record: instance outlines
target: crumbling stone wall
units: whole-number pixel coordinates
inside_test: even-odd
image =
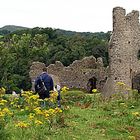
[[[54,80],[55,79],[60,79],[58,80],[57,80],[62,87],[65,86],[69,87],[70,88],[80,88],[87,89],[87,84],[89,80],[89,79],[95,77],[97,80],[97,88],[101,91],[103,87],[105,82],[106,76],[107,78],[106,68],[103,67],[103,63],[102,58],[98,58],[96,61],[96,58],[92,56],[89,57],[85,57],[84,59],[80,60],[75,60],[72,64],[67,67],[64,66],[60,61],[56,61],[55,64],[51,64],[47,67],[48,71],[49,74],[53,75]],[[31,79],[34,84],[34,82],[35,78],[42,72],[42,68],[46,65],[45,64],[38,62],[34,62],[31,67],[30,74]],[[53,81],[56,83],[56,80]]]
[[[114,94],[112,93],[116,92],[116,88],[115,84],[119,81],[124,82],[128,87],[132,88],[133,82],[133,77],[135,77],[139,72],[140,74],[140,63],[138,59],[138,52],[140,49],[140,35],[139,16],[139,12],[137,11],[133,11],[130,13],[126,15],[126,10],[120,7],[115,7],[113,10],[113,31],[112,36],[110,40],[109,47],[109,76],[106,83],[104,87],[104,94],[107,95]]]

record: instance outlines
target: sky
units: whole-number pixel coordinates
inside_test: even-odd
[[[114,7],[118,6],[122,7],[125,9],[127,14],[133,10],[137,10],[140,11],[140,4],[139,0],[0,0],[0,27],[2,27],[6,25],[15,25],[33,28],[34,27],[50,27],[56,29],[62,29],[71,31],[84,32],[99,32],[103,31],[104,32],[111,31],[112,29],[112,11]]]

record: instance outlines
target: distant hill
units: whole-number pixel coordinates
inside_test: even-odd
[[[30,29],[29,28],[20,26],[11,25],[7,25],[5,26],[0,28],[0,35],[3,36],[13,32],[22,30],[26,29]]]
[[[26,27],[19,26],[11,25],[5,25],[7,26],[2,26],[4,27],[0,28],[0,31],[5,30],[7,30],[11,32],[19,30],[29,29]]]
[[[88,32],[81,32],[71,31],[60,29],[45,28],[37,27],[31,28],[19,26],[13,25],[7,25],[5,26],[0,28],[0,36],[4,36],[10,34],[16,33],[17,34],[29,33],[34,34],[38,33],[38,34],[47,32],[45,31],[47,30],[52,30],[54,31],[56,35],[61,36],[66,36],[68,37],[78,35],[86,37],[90,37],[93,36],[97,37],[101,39],[109,38],[110,37],[110,31],[108,31],[108,33],[109,37],[103,32],[94,32],[96,33]]]

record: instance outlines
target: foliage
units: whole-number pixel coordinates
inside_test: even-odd
[[[31,84],[29,76],[29,70],[31,65],[33,61],[39,61],[45,63],[47,66],[52,63],[56,61],[60,61],[66,66],[70,65],[74,60],[78,60],[83,58],[86,56],[94,55],[96,57],[102,57],[104,61],[105,66],[108,65],[108,57],[107,46],[110,34],[109,32],[105,33],[102,32],[98,33],[81,33],[69,32],[67,35],[67,31],[63,31],[50,28],[43,28],[35,27],[37,28],[19,30],[15,31],[0,38],[0,68],[1,66],[0,73],[0,84],[6,88],[6,89],[11,91],[16,89],[18,93],[20,89],[27,90],[31,88]]]
[[[80,91],[75,91],[71,90],[73,91],[68,91],[64,93],[62,91],[62,102],[64,105],[75,104],[75,102],[79,102],[78,101],[80,102],[81,100],[82,102],[85,97],[86,99],[85,94],[81,94],[84,92]]]

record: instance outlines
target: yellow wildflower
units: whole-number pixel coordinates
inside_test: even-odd
[[[5,103],[3,104],[7,103],[7,100],[2,99],[0,102],[1,103]]]
[[[33,95],[33,92],[31,91],[24,91],[23,93],[29,96]]]
[[[36,114],[31,113],[29,114],[29,118],[30,120],[34,119],[35,115]]]
[[[128,140],[136,140],[135,136],[128,136]]]
[[[30,101],[32,99],[35,100],[36,100],[40,97],[37,95],[33,95],[29,97]]]
[[[7,108],[5,108],[1,111],[8,114],[10,113],[10,110]]]
[[[21,106],[22,105],[17,105],[17,109],[18,107],[20,110]]]
[[[55,98],[58,96],[58,93],[54,91],[54,93],[53,91],[50,95],[50,97]]]
[[[70,89],[65,86],[60,90],[63,92],[65,92]]]
[[[27,106],[26,105],[25,110],[29,110],[29,107]]]
[[[49,100],[49,98],[46,98],[43,100],[42,101],[48,101]],[[40,101],[41,101],[41,100]]]
[[[17,125],[16,123],[16,127],[24,128],[28,128],[29,126],[29,124],[27,123],[25,123],[21,121],[20,123],[19,121]]]
[[[6,91],[5,88],[2,87],[2,90],[5,92]]]
[[[137,116],[139,116],[140,114],[139,112],[132,112],[132,115]]]
[[[121,82],[117,82],[117,85],[121,86],[125,86],[125,83]]]
[[[48,119],[49,115],[50,114],[45,113],[47,114],[44,114],[45,118]]]
[[[40,110],[41,108],[42,107],[38,107],[33,110],[37,111],[35,110]]]
[[[4,106],[4,103],[0,103],[1,106]]]
[[[92,92],[95,93],[97,92],[97,89],[93,89]]]
[[[15,103],[13,102],[9,103],[12,105]]]
[[[56,111],[54,109],[50,109],[47,111],[51,114],[52,114]]]
[[[25,110],[23,109],[19,110],[22,112]]]
[[[37,99],[37,101],[41,102],[49,98],[45,98],[44,100],[42,99]]]
[[[4,117],[5,116],[4,112],[0,112],[0,117]]]
[[[55,108],[55,112],[58,113],[62,113],[62,110],[59,108]]]
[[[49,111],[48,110],[44,110],[43,114],[45,118],[45,119],[49,119],[47,118],[51,115],[49,115]]]
[[[35,120],[35,124],[38,125],[42,125],[43,123],[43,122],[39,120]]]
[[[22,93],[22,96],[26,98],[28,97],[28,95],[24,93]]]
[[[42,115],[43,113],[40,107],[35,108],[34,110],[37,115]]]

